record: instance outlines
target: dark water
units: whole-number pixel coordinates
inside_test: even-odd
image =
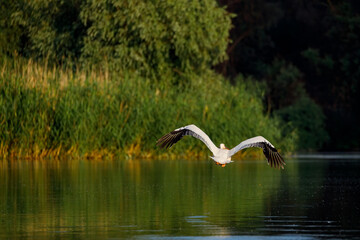
[[[211,160],[95,160],[0,160],[0,239],[191,239],[360,239],[360,155],[339,155],[331,158],[318,155],[300,155],[296,158],[288,159],[285,171],[274,170],[267,166],[264,160],[237,161],[228,165],[224,168],[214,165]]]

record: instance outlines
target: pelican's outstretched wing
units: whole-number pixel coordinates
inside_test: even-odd
[[[179,128],[165,135],[158,140],[157,141],[157,145],[161,145],[159,146],[163,148],[168,148],[180,140],[183,136],[188,135],[192,136],[199,139],[206,144],[206,145],[214,155],[215,155],[218,149],[207,135],[199,128],[195,125],[192,125],[194,124]]]
[[[262,136],[258,136],[246,140],[242,142],[238,145],[230,150],[229,155],[231,156],[243,149],[251,147],[258,147],[263,149],[264,154],[267,159],[268,163],[272,167],[284,168],[285,163],[283,159],[279,153],[278,153],[276,148],[267,140],[263,137]]]

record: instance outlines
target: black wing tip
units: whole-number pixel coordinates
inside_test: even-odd
[[[280,169],[284,169],[284,167],[286,164],[284,160],[280,154],[278,153],[277,149],[273,147],[265,142],[264,143],[265,147],[264,147],[263,151],[266,158],[267,158],[268,164],[272,167]]]
[[[156,145],[160,147],[160,148],[167,149],[169,148],[181,139],[184,135],[184,130],[175,130],[171,132],[166,134],[159,139],[158,138],[157,143]]]
[[[169,133],[167,134],[166,134],[159,139],[157,140],[157,144],[155,144],[161,148],[165,148],[165,149],[169,148],[172,145],[171,142],[172,144],[171,139],[171,134]]]

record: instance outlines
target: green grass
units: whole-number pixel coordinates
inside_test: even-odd
[[[67,69],[63,67],[49,67],[45,64],[40,64],[24,59],[5,59],[1,60],[0,79],[0,152],[2,156],[42,157],[47,156],[100,157],[117,155],[151,157],[161,154],[178,155],[190,155],[201,152],[207,155],[206,147],[199,141],[189,138],[185,141],[181,141],[169,151],[161,151],[155,146],[156,140],[166,133],[178,127],[193,123],[203,129],[218,146],[222,141],[231,148],[248,137],[262,135],[283,151],[292,151],[294,147],[295,132],[283,137],[280,121],[264,114],[261,98],[261,91],[244,80],[241,84],[234,86],[230,84],[222,77],[209,71],[201,76],[185,76],[190,80],[177,83],[173,80],[153,80],[138,76],[134,73],[113,73],[105,71]]]

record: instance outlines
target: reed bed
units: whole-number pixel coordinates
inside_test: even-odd
[[[209,153],[201,142],[190,138],[186,141],[181,141],[169,151],[161,151],[155,145],[158,138],[175,128],[194,123],[207,132],[217,146],[222,141],[230,147],[234,146],[246,138],[258,135],[263,135],[284,151],[293,151],[296,132],[284,136],[279,120],[264,114],[260,91],[245,81],[234,86],[220,76],[210,71],[200,76],[187,76],[188,81],[158,80],[141,77],[135,73],[128,72],[124,73],[110,72],[106,70],[106,65],[100,70],[86,70],[75,67],[49,66],[45,63],[41,64],[20,58],[10,59],[0,59],[0,154],[4,157],[27,157],[32,158],[68,156],[93,158],[122,156],[131,157],[165,157],[182,156],[201,157]]]

